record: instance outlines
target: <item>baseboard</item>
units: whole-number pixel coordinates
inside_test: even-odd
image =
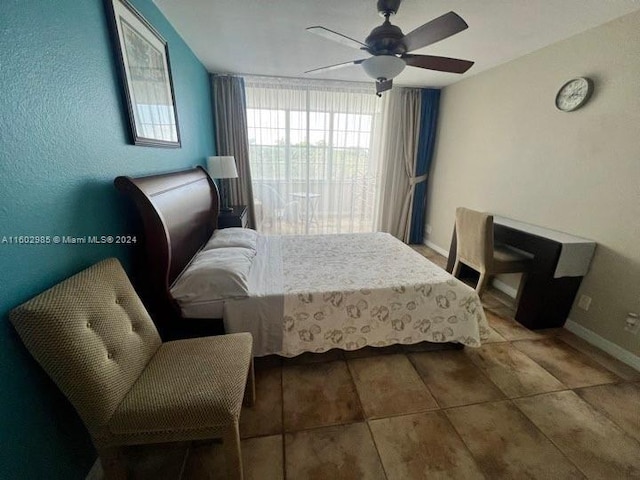
[[[448,254],[449,254],[448,250],[444,249],[439,246],[428,240],[424,240],[424,244],[438,253],[442,255],[446,258],[448,258]]]
[[[499,280],[495,278],[493,278],[491,283],[493,287],[509,296],[510,297],[514,299],[516,298],[517,294],[517,289],[514,288]]]
[[[575,322],[568,318],[563,328],[565,328],[579,337],[609,354],[615,358],[637,370],[640,371],[640,357],[628,351]]]

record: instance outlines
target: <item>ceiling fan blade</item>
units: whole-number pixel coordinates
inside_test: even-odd
[[[474,65],[473,61],[445,57],[426,55],[404,54],[401,58],[405,61],[407,65],[433,70],[445,72],[462,74]]]
[[[362,63],[366,59],[361,59],[357,60],[351,61],[318,68],[303,72],[306,74],[309,73],[321,73],[323,72],[341,68],[352,65],[357,65]]]
[[[381,97],[381,93],[388,90],[392,89],[392,81],[390,78],[389,80],[381,81],[376,81],[376,94]]]
[[[359,49],[363,48],[367,49],[367,45],[359,41],[347,36],[321,26],[314,26],[306,28],[307,31],[350,47]]]
[[[459,16],[453,12],[449,12],[417,28],[408,34],[404,36],[403,40],[408,52],[416,50],[440,41],[464,30],[468,28],[467,23]]]

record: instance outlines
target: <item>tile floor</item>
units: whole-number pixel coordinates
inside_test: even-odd
[[[245,479],[400,479],[563,479],[568,478],[611,479],[640,479],[640,373],[621,363],[562,328],[532,332],[516,323],[502,296],[490,290],[482,298],[493,331],[490,341],[480,348],[443,349],[441,345],[425,344],[404,347],[372,348],[346,353],[335,350],[322,355],[308,354],[292,359],[269,358],[256,359],[257,404],[241,413],[241,429]],[[129,457],[137,479],[225,479],[221,445],[216,441],[193,444],[138,448]],[[418,248],[425,256],[443,267],[444,258],[426,248]]]

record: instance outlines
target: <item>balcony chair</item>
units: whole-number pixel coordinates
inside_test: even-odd
[[[283,220],[288,224],[295,226],[300,222],[300,202],[296,200],[286,201],[282,195],[273,187],[269,185],[261,183],[256,183],[253,186],[255,200],[260,203],[261,207],[260,223],[268,229],[276,229],[279,234],[280,232]]]

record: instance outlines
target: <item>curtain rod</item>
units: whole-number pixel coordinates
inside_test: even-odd
[[[275,76],[251,74],[221,73],[209,73],[213,76],[242,78],[250,82],[261,82],[265,83],[297,85],[309,87],[317,86],[320,87],[335,87],[360,88],[364,90],[375,90],[375,86],[373,82],[338,80],[300,77]],[[413,89],[420,90],[442,90],[438,87],[416,86],[412,86],[394,85],[394,89],[404,89],[409,90]]]

